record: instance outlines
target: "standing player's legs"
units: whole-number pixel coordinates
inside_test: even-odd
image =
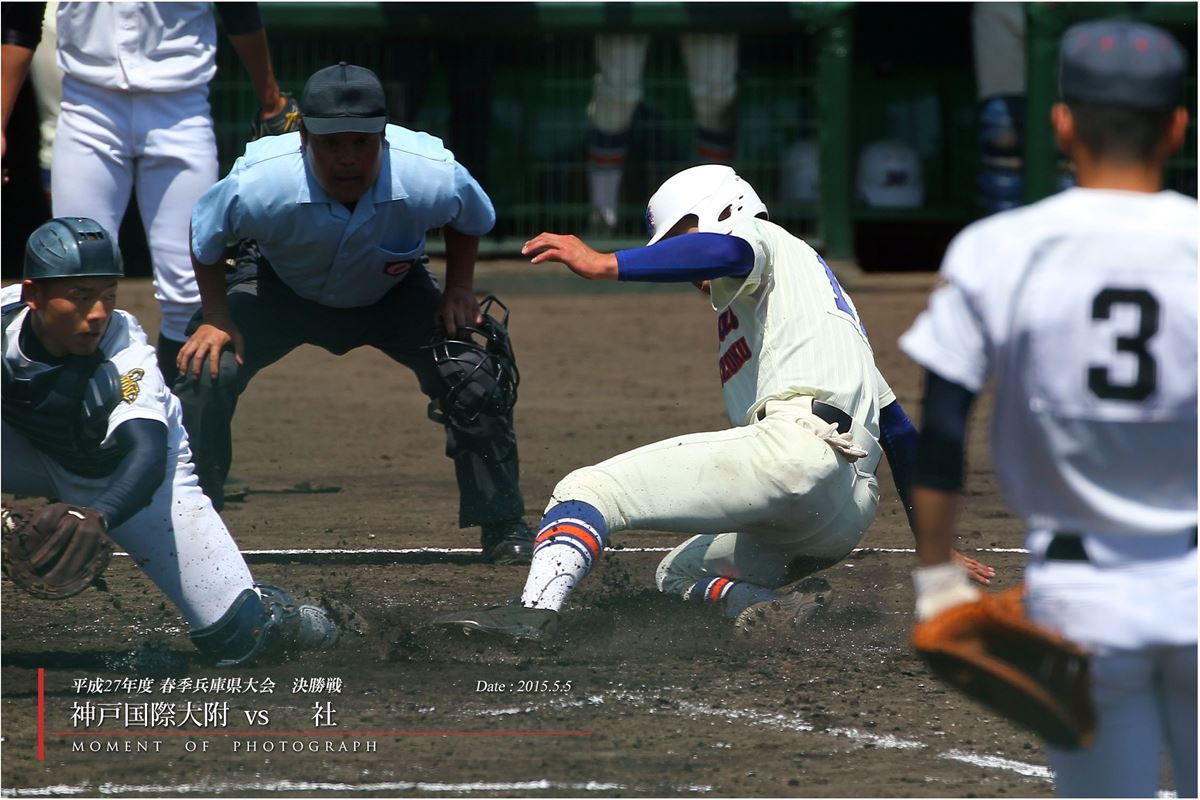
[[[132,119],[132,101],[128,94],[95,87],[67,76],[63,83],[63,96],[53,149],[52,192],[52,212],[55,217],[74,216],[94,219],[114,236],[118,235],[133,187]]]
[[[217,380],[212,379],[207,358],[202,365],[198,379],[189,374],[180,376],[173,389],[180,402],[200,486],[218,511],[224,507],[223,487],[233,459],[232,438],[232,421],[240,395],[257,372],[281,358],[304,341],[300,327],[307,311],[302,302],[286,289],[274,287],[277,279],[265,282],[259,279],[248,279],[232,287],[228,293],[230,315],[242,334],[244,342],[244,363],[237,364],[233,350],[228,348],[221,353]],[[201,312],[196,312],[187,330],[188,336],[201,325]]]
[[[1197,678],[1197,646],[1167,648],[1162,654],[1159,663],[1159,704],[1165,727],[1168,748],[1171,755],[1177,797],[1197,797]]]
[[[688,85],[695,111],[697,127],[696,150],[698,158],[703,162],[731,163],[735,152],[735,121],[736,77],[738,65],[738,40],[735,34],[702,33],[680,35],[680,46],[688,77]]]
[[[179,610],[195,630],[218,622],[242,592],[253,587],[251,574],[227,529],[201,492],[187,456],[186,446],[179,451],[178,432],[168,459],[167,474],[147,507],[108,533]],[[3,445],[6,463],[3,490],[56,498],[63,502],[88,506],[106,487],[106,478],[87,479],[76,475],[37,451],[21,434],[4,424]]]
[[[446,421],[446,454],[453,459],[460,496],[459,527],[480,526],[486,528],[521,523],[525,503],[519,485],[519,459],[511,411],[501,416],[481,415],[469,427]],[[415,266],[402,282],[370,310],[370,324],[364,343],[373,346],[415,372],[422,391],[435,404],[444,400],[445,386],[437,371],[429,345],[434,328],[434,317],[442,294],[424,267]]]
[[[138,202],[153,263],[155,296],[163,313],[157,345],[159,366],[169,387],[177,376],[175,362],[179,350],[186,338],[186,329],[193,315],[200,307],[199,292],[190,257],[189,228],[192,208],[203,193],[216,182],[218,169],[216,143],[207,97],[207,85],[178,92],[140,93],[134,95],[135,147],[138,157],[135,176]]]
[[[642,81],[650,37],[642,34],[600,34],[594,40],[597,69],[588,115],[590,126],[588,148],[588,177],[592,216],[590,227],[594,233],[609,233],[615,228],[620,184],[627,150],[629,129],[632,117],[642,96]]]
[[[872,474],[861,472],[815,433],[827,425],[810,416],[774,412],[757,424],[719,432],[692,434],[649,445],[572,473],[556,486],[539,530],[533,563],[522,597],[523,605],[557,610],[598,559],[611,532],[631,528],[707,533],[674,552],[659,571],[662,590],[688,596],[696,583],[710,575],[746,582],[747,588],[734,593],[745,601],[796,576],[796,557],[811,556],[814,567],[833,562],[849,552],[873,518],[878,495]],[[743,533],[717,536],[728,529]]]
[[[1096,536],[1088,539],[1090,561],[1047,560],[1043,556],[1047,541],[1030,535],[1031,560],[1026,570],[1027,609],[1032,620],[1058,631],[1093,652],[1092,695],[1097,717],[1096,739],[1090,747],[1070,752],[1047,746],[1058,795],[1071,797],[1104,796],[1152,797],[1158,792],[1160,762],[1164,743],[1174,759],[1178,795],[1185,796],[1184,788],[1195,792],[1197,695],[1196,690],[1197,563],[1191,530],[1176,535],[1110,537],[1095,546]]]

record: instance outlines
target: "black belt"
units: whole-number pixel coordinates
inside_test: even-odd
[[[812,413],[827,423],[835,425],[838,433],[847,433],[852,429],[853,419],[845,412],[834,406],[819,400],[812,400]],[[756,413],[756,418],[761,421],[767,414],[765,405]]]
[[[1080,534],[1069,532],[1056,532],[1053,537],[1045,553],[1045,559],[1050,560],[1077,561],[1087,561],[1088,557]],[[1195,527],[1192,532],[1191,545],[1192,550],[1197,547],[1197,532]]]

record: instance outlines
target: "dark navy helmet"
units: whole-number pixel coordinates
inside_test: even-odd
[[[124,276],[123,261],[114,236],[92,219],[77,217],[63,217],[50,220],[36,229],[27,242],[23,268],[23,278],[36,280],[69,277]]]

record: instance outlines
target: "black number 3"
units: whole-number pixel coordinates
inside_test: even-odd
[[[1088,368],[1088,387],[1097,397],[1110,400],[1143,401],[1155,391],[1157,380],[1157,364],[1147,349],[1148,342],[1157,333],[1159,324],[1159,304],[1148,291],[1141,289],[1123,289],[1105,288],[1097,294],[1092,303],[1092,320],[1108,320],[1113,307],[1122,304],[1135,306],[1139,312],[1139,324],[1135,335],[1116,336],[1116,351],[1133,354],[1137,360],[1137,371],[1132,384],[1115,383],[1109,379],[1109,367],[1093,365]]]

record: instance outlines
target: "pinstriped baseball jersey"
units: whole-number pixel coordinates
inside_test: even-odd
[[[748,276],[715,279],[710,284],[713,307],[718,312],[719,364],[727,412],[732,425],[747,424],[767,401],[807,394],[842,409],[878,438],[878,410],[896,399],[875,366],[872,351],[852,300],[820,256],[807,244],[768,220],[750,219],[737,223],[730,234],[748,241],[754,252],[754,265]]]
[[[1196,200],[1168,191],[1152,194],[1079,188],[1067,191],[1029,207],[999,214],[968,227],[952,242],[928,308],[899,342],[919,364],[977,393],[994,376],[998,389],[993,425],[993,460],[1008,504],[1034,528],[1110,533],[1173,533],[1197,524],[1197,248]]]

